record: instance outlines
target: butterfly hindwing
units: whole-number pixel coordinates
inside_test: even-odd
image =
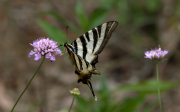
[[[72,49],[72,45],[65,43],[64,46],[66,54],[68,54],[70,60],[75,67],[76,71],[82,74],[86,74],[84,75],[89,74],[100,74],[95,67],[80,56],[73,52]]]

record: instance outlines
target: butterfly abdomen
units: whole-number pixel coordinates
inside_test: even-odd
[[[85,74],[82,72],[75,71],[75,74],[79,75],[78,76],[78,82],[77,80],[78,83],[82,82],[84,84],[89,84],[87,83],[91,80],[92,74],[93,73],[89,73],[91,72]]]

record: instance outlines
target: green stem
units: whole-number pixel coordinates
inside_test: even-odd
[[[31,79],[24,90],[23,91],[14,105],[11,111],[12,112],[13,112],[13,111],[17,104],[20,99],[30,84],[38,71],[43,63],[45,58],[45,56],[43,56],[43,59],[40,65],[36,71]]]
[[[160,112],[162,112],[161,103],[161,99],[159,86],[159,81],[158,68],[158,63],[156,63],[156,69],[157,81],[158,92],[159,102]]]
[[[71,105],[68,112],[70,112],[71,109],[75,98],[75,95],[74,95]]]

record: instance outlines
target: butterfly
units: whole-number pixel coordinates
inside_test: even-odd
[[[103,50],[112,34],[112,33],[116,28],[118,26],[118,22],[116,21],[110,21],[108,22],[103,24],[96,27],[91,30],[90,30],[75,40],[70,44],[66,43],[63,44],[65,51],[65,52],[69,57],[69,59],[75,67],[75,73],[78,77],[77,83],[83,82],[81,83],[88,85],[96,101],[97,99],[97,97],[96,97],[92,87],[91,81],[92,74],[96,75],[100,75],[100,73],[96,68],[95,66],[98,62],[98,54],[100,54]]]

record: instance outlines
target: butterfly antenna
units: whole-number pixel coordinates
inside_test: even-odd
[[[66,43],[68,40],[68,27],[70,26],[66,26],[66,34],[67,38]],[[60,44],[59,47],[63,46],[64,45]]]
[[[69,26],[66,26],[66,30],[67,40],[66,42],[68,42],[68,30]]]
[[[97,101],[97,97],[95,95],[90,81],[89,82],[88,84],[87,84],[91,91],[95,99],[95,101]]]

